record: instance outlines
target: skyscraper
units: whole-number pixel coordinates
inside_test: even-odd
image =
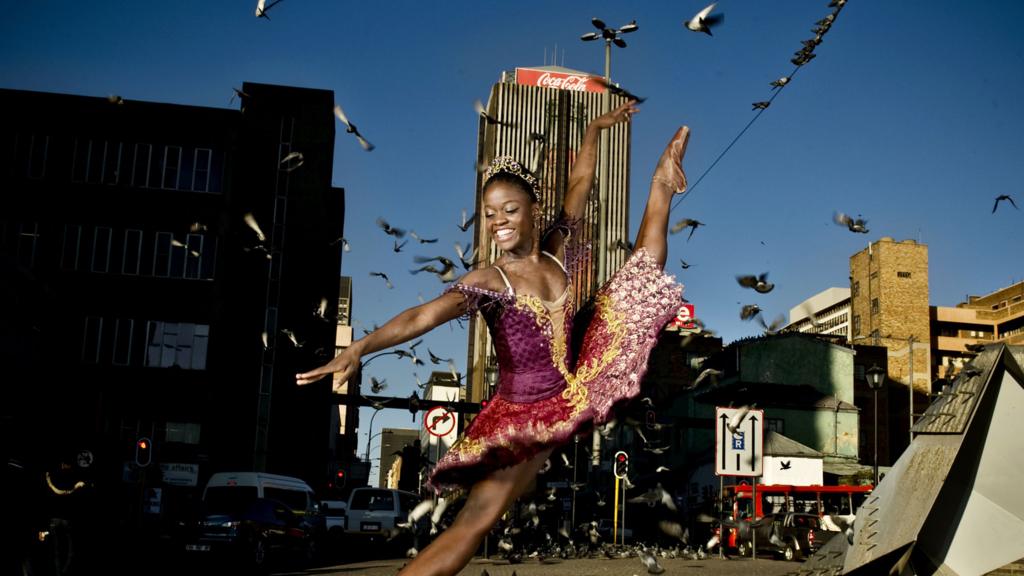
[[[496,156],[511,155],[532,170],[540,181],[545,223],[557,219],[568,184],[570,172],[589,120],[624,103],[624,97],[611,94],[589,74],[556,66],[537,68],[518,68],[513,72],[504,72],[500,81],[492,87],[486,107],[488,118],[481,116],[478,135],[477,163],[482,169]],[[581,305],[628,257],[627,249],[618,246],[629,242],[628,225],[630,127],[627,122],[605,130],[601,140],[596,178],[581,228],[583,241],[591,243],[592,251],[573,279],[576,302]],[[466,393],[467,401],[476,402],[491,395],[497,376],[490,338],[485,324],[476,317],[470,321]],[[493,262],[499,256],[482,222],[482,202],[483,170],[479,170],[476,186],[476,223],[474,237],[482,267]]]

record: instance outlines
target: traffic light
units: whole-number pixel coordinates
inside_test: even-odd
[[[152,441],[147,437],[139,437],[135,444],[135,462],[138,467],[143,468],[149,466],[152,461]]]
[[[629,467],[629,455],[623,451],[619,451],[615,453],[613,465],[613,469],[614,475],[618,478],[624,478],[627,476]]]
[[[412,418],[415,423],[416,417],[417,411],[421,410],[421,402],[417,392],[413,391],[409,398],[408,407],[409,410],[412,415]]]
[[[340,488],[344,488],[346,481],[346,474],[344,469],[340,468],[336,471],[335,478],[335,487]]]

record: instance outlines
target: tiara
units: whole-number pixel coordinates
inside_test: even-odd
[[[535,199],[540,197],[539,183],[537,179],[534,175],[511,156],[506,156],[495,157],[491,163],[486,172],[484,181],[486,182],[499,173],[509,173],[525,181],[529,186]]]

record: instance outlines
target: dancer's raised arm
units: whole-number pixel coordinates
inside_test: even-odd
[[[592,188],[596,171],[598,150],[601,131],[618,123],[627,121],[640,109],[636,107],[636,101],[629,101],[614,110],[592,120],[586,130],[570,174],[568,190],[565,196],[563,204],[563,213],[571,219],[583,218],[587,200]]]

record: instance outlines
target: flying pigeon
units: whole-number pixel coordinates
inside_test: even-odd
[[[740,286],[753,289],[759,293],[768,293],[772,291],[774,287],[774,284],[767,281],[767,277],[768,273],[767,272],[758,276],[746,275],[737,276],[737,280]]]
[[[703,9],[690,19],[684,23],[685,27],[690,30],[696,32],[702,32],[712,36],[710,28],[719,24],[724,21],[724,14],[719,14],[711,15],[710,13],[717,4],[713,3]]]

